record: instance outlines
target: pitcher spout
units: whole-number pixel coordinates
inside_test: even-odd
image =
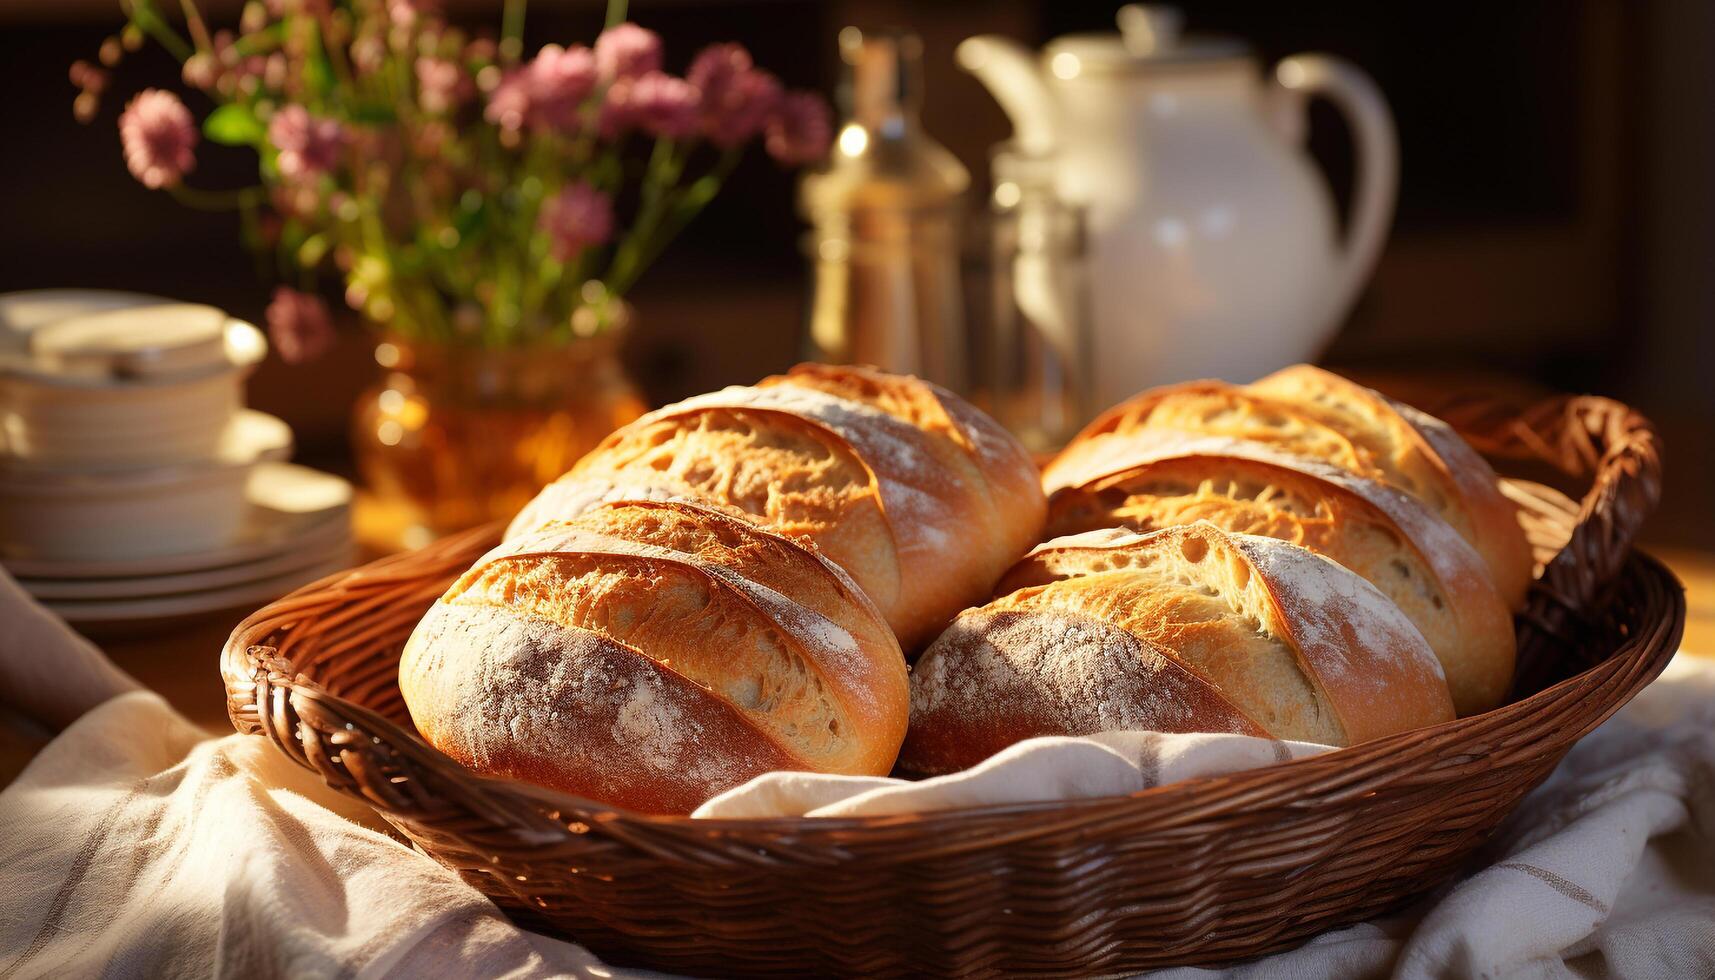
[[[955,51],[958,64],[984,85],[1006,113],[1014,128],[1014,142],[1020,151],[1030,156],[1046,156],[1058,150],[1057,101],[1041,73],[1036,53],[1017,42],[999,35],[978,35],[963,41]]]

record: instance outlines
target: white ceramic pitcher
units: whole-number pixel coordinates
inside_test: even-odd
[[[1242,43],[1227,39],[1180,39],[1176,9],[1135,5],[1120,10],[1121,33],[1068,35],[1052,41],[1039,57],[1011,40],[990,36],[969,39],[959,47],[959,62],[985,83],[1013,119],[1018,150],[1054,159],[1060,196],[1086,211],[1096,405],[1107,405],[1152,384],[1202,377],[1244,381],[1319,353],[1348,311],[1378,257],[1393,211],[1398,169],[1395,129],[1384,99],[1366,74],[1338,58],[1307,53],[1282,60],[1267,77]],[[1333,197],[1303,146],[1307,100],[1325,96],[1346,114],[1356,146],[1357,178],[1348,231],[1341,240]]]

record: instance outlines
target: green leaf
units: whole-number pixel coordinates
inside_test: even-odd
[[[249,106],[236,103],[229,103],[216,108],[204,121],[203,130],[208,139],[216,143],[232,146],[260,146],[265,138],[266,130]]]
[[[685,189],[679,203],[679,208],[694,212],[709,204],[718,193],[722,185],[722,178],[711,174],[700,178]]]
[[[299,265],[306,269],[315,267],[327,253],[331,244],[328,238],[322,234],[311,234],[298,247],[296,252]]]

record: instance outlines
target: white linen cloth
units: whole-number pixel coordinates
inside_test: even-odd
[[[54,739],[0,797],[0,979],[78,976],[639,976],[639,972],[608,968],[575,944],[523,931],[450,872],[379,832],[376,815],[329,790],[257,738],[208,737],[103,661],[94,649],[56,628],[0,572],[0,700],[54,727],[81,699],[95,704]],[[1397,916],[1328,933],[1296,950],[1224,969],[1164,971],[1163,977],[1443,977],[1687,977],[1715,975],[1715,664],[1681,658],[1663,679],[1576,748],[1549,783],[1531,795],[1468,876]],[[1212,768],[1228,770],[1316,747],[1123,734],[1022,748],[943,784],[948,805],[1058,793],[1084,796]],[[922,804],[925,790],[878,781],[775,778],[709,807],[768,806],[819,812],[893,812]]]
[[[770,772],[713,798],[694,811],[696,817],[752,818],[785,816],[840,817],[891,815],[971,806],[1122,795],[1194,777],[1222,775],[1328,751],[1328,746],[1227,734],[1169,734],[1139,731],[1113,731],[1085,737],[1039,737],[1020,742],[965,771],[915,782],[895,778],[846,776],[801,772]]]

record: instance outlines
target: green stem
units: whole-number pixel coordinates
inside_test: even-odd
[[[636,275],[640,275],[654,263],[665,249],[706,206],[717,194],[739,156],[737,152],[729,152],[715,170],[675,196],[674,207],[670,209],[653,237],[647,244],[637,265]]]
[[[413,66],[415,62],[414,57],[392,57],[387,60],[392,69],[391,76],[394,87],[391,102],[401,116],[410,113],[414,113],[417,105]]]
[[[628,0],[609,0],[607,7],[607,13],[605,27],[611,28],[625,21],[627,17],[628,7]]]
[[[346,93],[355,92],[354,74],[348,61],[343,45],[328,43],[331,12],[316,17],[316,29],[320,38],[320,46],[327,55],[331,67],[339,81],[341,90]]]
[[[192,0],[181,0],[181,8],[184,14],[188,28],[198,50],[212,50],[212,42],[200,14]]]
[[[269,53],[279,49],[282,45],[284,36],[284,22],[271,25],[264,29],[236,39],[233,43],[233,50],[240,56]]]
[[[503,9],[501,39],[499,45],[499,50],[503,60],[507,62],[515,62],[522,57],[523,34],[527,0],[506,0]]]
[[[127,1],[124,6],[130,20],[151,37],[181,63],[189,59],[195,52],[191,45],[178,35],[153,7],[150,1],[133,2]]]
[[[670,190],[652,208],[647,202],[633,230],[621,247],[626,254],[617,256],[604,282],[611,296],[619,297],[628,291],[669,245],[715,196],[740,159],[741,151],[734,149],[725,152],[712,170],[686,187],[675,187],[682,165],[671,173]]]
[[[603,278],[610,292],[618,296],[634,282],[642,270],[642,259],[647,243],[665,215],[669,190],[677,181],[684,164],[676,160],[672,140],[661,139],[656,142],[646,166],[641,187],[639,213],[631,229],[617,247],[608,274]]]

